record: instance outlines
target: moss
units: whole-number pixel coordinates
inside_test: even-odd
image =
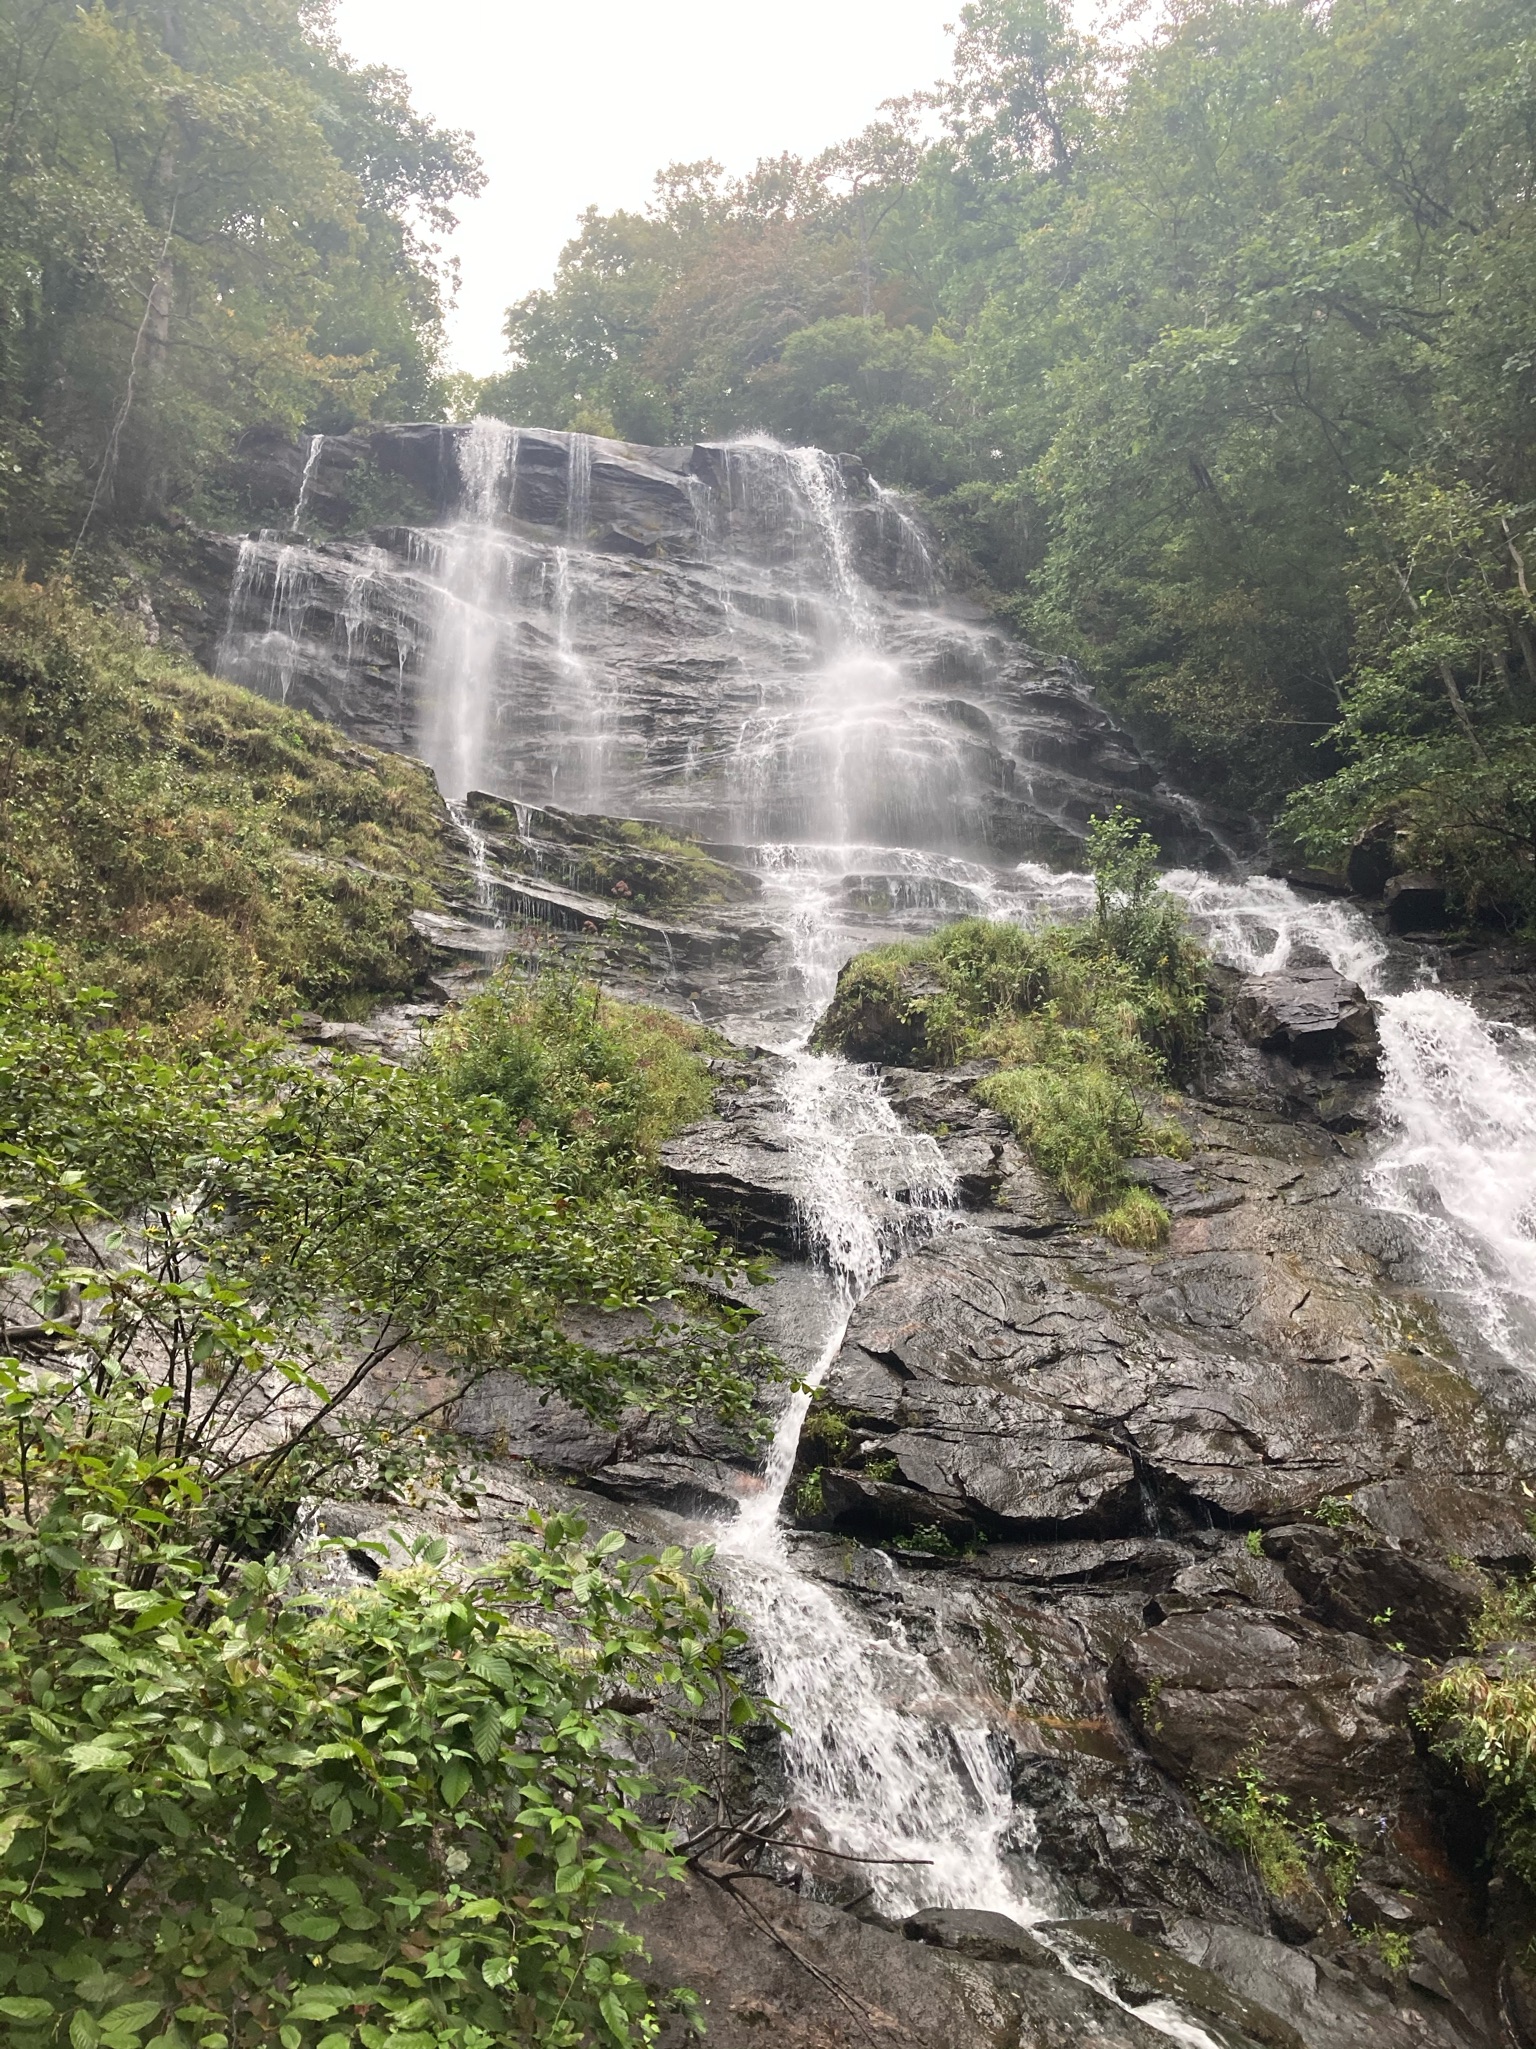
[[[43,589],[15,579],[0,585],[0,933],[50,936],[77,965],[117,990],[126,1015],[193,1026],[212,1017],[274,1017],[303,1004],[328,1009],[407,990],[423,963],[409,913],[435,900],[444,873],[440,802],[420,765],[357,746],[320,722],[209,678],[184,661],[147,648],[132,631],[92,612],[64,582]]]
[[[647,822],[529,807],[520,816],[514,806],[477,791],[469,796],[470,813],[479,829],[515,842],[517,863],[535,873],[584,894],[606,898],[653,915],[753,900],[759,892],[755,879],[711,857],[699,843]]]

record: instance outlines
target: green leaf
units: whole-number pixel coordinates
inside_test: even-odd
[[[283,1917],[281,1924],[286,1932],[305,1941],[320,1943],[328,1942],[340,1932],[341,1922],[332,1916],[310,1912],[296,1912]]]
[[[70,2020],[69,2039],[72,2049],[95,2049],[101,2038],[101,2031],[95,2018],[90,2012],[83,2008],[77,2010]]]
[[[53,2019],[56,2011],[50,2002],[39,1998],[14,1996],[0,1998],[0,2016],[25,2024],[34,2024]]]
[[[454,1760],[443,1774],[441,1782],[442,1797],[450,1809],[457,1807],[472,1784],[472,1775],[469,1766],[461,1760]]]
[[[133,1760],[126,1751],[116,1746],[97,1742],[71,1744],[64,1754],[72,1767],[79,1772],[100,1771],[124,1771]]]
[[[631,2036],[629,2017],[618,1997],[610,1990],[602,1994],[599,2003],[601,2014],[615,2038],[622,2043],[628,2043]]]

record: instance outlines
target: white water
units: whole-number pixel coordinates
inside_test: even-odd
[[[293,527],[296,532],[302,532],[307,508],[312,491],[314,479],[322,454],[326,437],[322,432],[311,436],[293,516]]]

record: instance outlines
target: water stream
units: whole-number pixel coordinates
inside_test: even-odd
[[[781,1051],[791,1144],[808,1166],[804,1235],[833,1280],[814,1383],[834,1358],[853,1308],[904,1249],[945,1224],[955,1194],[938,1147],[900,1123],[873,1075],[806,1048],[842,961],[882,930],[917,931],[964,911],[1027,921],[1084,914],[1092,884],[1061,861],[1062,827],[1096,800],[1091,778],[1124,759],[1129,801],[1176,828],[1180,809],[1094,720],[1072,681],[1033,682],[1016,647],[943,600],[925,536],[895,500],[849,477],[834,458],[757,439],[701,452],[681,492],[695,526],[667,559],[639,561],[593,541],[629,453],[582,435],[521,437],[543,468],[520,475],[520,432],[480,420],[455,443],[462,490],[457,516],[417,535],[404,568],[354,545],[321,556],[269,535],[242,544],[223,656],[225,672],[286,698],[296,676],[319,698],[369,657],[380,678],[412,679],[416,724],[400,737],[425,755],[475,845],[463,799],[472,787],[660,820],[736,846],[762,878],[761,918],[788,936],[786,970],[721,1017],[734,1033]],[[783,1760],[800,1829],[851,1857],[907,1860],[868,1867],[878,1905],[895,1914],[927,1903],[992,1908],[1035,1922],[1059,1910],[1030,1858],[1028,1819],[1013,1806],[1003,1711],[959,1645],[916,1646],[801,1568],[780,1512],[810,1394],[785,1409],[764,1472],[719,1543],[787,1724]],[[1383,1137],[1367,1171],[1371,1199],[1404,1220],[1471,1329],[1525,1373],[1536,1363],[1536,1035],[1484,1022],[1348,904],[1187,867],[1167,876],[1216,957],[1254,973],[1321,957],[1363,985],[1377,1003],[1384,1046]],[[1178,2016],[1144,2009],[1145,2019],[1197,2049],[1207,2038]],[[657,467],[643,478],[651,503],[673,488]]]

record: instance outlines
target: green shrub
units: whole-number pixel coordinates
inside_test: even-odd
[[[1433,1753],[1457,1770],[1490,1812],[1498,1859],[1528,1887],[1536,1887],[1536,1665],[1529,1642],[1521,1642],[1481,1661],[1459,1660],[1445,1667],[1425,1689],[1416,1716],[1429,1733]]]
[[[1196,1803],[1205,1825],[1216,1839],[1245,1858],[1268,1893],[1280,1899],[1310,1894],[1320,1900],[1332,1917],[1341,1918],[1358,1870],[1359,1849],[1336,1836],[1319,1814],[1300,1822],[1293,1817],[1290,1797],[1271,1786],[1257,1758],[1251,1753],[1239,1761],[1231,1775],[1200,1790]]]
[[[50,936],[83,968],[112,984],[126,1014],[198,1029],[211,1017],[277,1017],[303,1004],[332,1010],[409,989],[426,958],[409,920],[413,906],[431,903],[444,876],[440,802],[421,765],[359,747],[317,721],[212,680],[93,612],[62,582],[44,590],[15,579],[0,584],[0,934]]]
[[[546,968],[532,977],[511,965],[498,973],[486,990],[449,1015],[433,1035],[428,1063],[459,1098],[494,1100],[510,1126],[556,1138],[606,1174],[625,1163],[648,1166],[665,1137],[708,1112],[713,1084],[700,1054],[712,1044],[706,1033],[667,1010],[617,1001],[561,967]]]
[[[1203,958],[1189,937],[1178,905],[1155,887],[1155,847],[1120,810],[1092,824],[1089,843],[1097,889],[1097,915],[1091,923],[1036,930],[975,918],[959,921],[923,940],[872,948],[847,964],[812,1043],[855,1059],[940,1067],[980,1056],[1001,1064],[975,1088],[979,1099],[1006,1117],[1041,1169],[1076,1208],[1093,1214],[1116,1241],[1150,1249],[1167,1235],[1168,1214],[1146,1191],[1129,1188],[1121,1170],[1126,1159],[1142,1152],[1187,1157],[1190,1142],[1180,1126],[1154,1108],[1161,1088],[1194,1057],[1204,1005]]]
[[[1127,1248],[1143,1250],[1155,1249],[1167,1240],[1172,1219],[1164,1206],[1148,1189],[1133,1185],[1113,1205],[1098,1216],[1097,1225],[1100,1231],[1114,1242]]]
[[[655,2002],[634,1969],[640,1944],[619,1916],[674,1869],[667,1830],[640,1817],[661,1786],[637,1761],[630,1702],[645,1699],[664,1774],[678,1777],[669,1737],[708,1742],[698,1707],[722,1730],[752,1717],[727,1668],[741,1640],[677,1552],[626,1563],[617,1533],[589,1548],[581,1522],[553,1517],[484,1570],[450,1577],[441,1540],[413,1545],[410,1564],[362,1592],[317,1599],[288,1566],[265,1560],[215,1572],[192,1540],[206,1481],[196,1461],[168,1460],[142,1448],[145,1418],[137,1400],[39,1399],[35,1375],[15,1359],[0,1364],[0,1460],[8,1506],[0,1525],[0,1912],[0,2005],[8,2041],[44,2049],[177,2049],[262,2040],[290,2049],[400,2049],[411,2042],[466,2049],[650,2040]]]

